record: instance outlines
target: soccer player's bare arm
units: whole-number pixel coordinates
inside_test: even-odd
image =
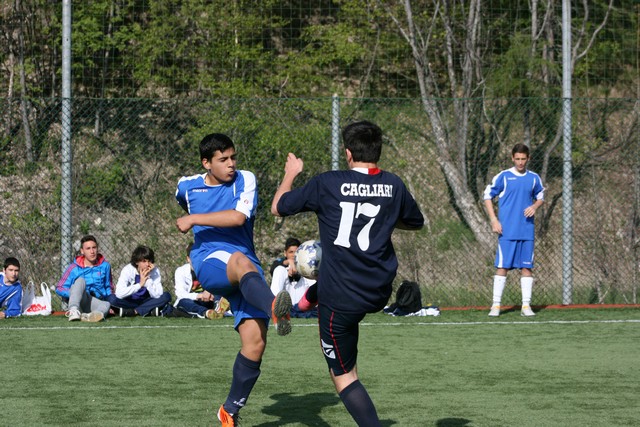
[[[499,221],[495,213],[492,199],[485,199],[484,202],[487,213],[490,219],[491,227],[493,232],[498,234],[502,234],[502,226]]]
[[[530,206],[525,209],[524,212],[525,217],[533,217],[538,208],[544,203],[544,199],[539,199]]]
[[[245,223],[247,219],[244,213],[232,209],[216,212],[197,214],[193,214],[184,216],[177,219],[176,224],[177,228],[183,233],[188,232],[194,225],[207,226],[211,226],[228,228],[241,226]]]
[[[304,166],[303,160],[296,157],[293,153],[289,153],[287,157],[287,161],[285,165],[285,175],[273,198],[271,210],[272,214],[276,216],[280,216],[277,207],[277,205],[282,195],[291,190],[295,179],[302,171]]]

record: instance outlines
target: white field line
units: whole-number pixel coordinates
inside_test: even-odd
[[[460,325],[475,326],[508,325],[514,325],[551,324],[583,324],[616,323],[640,323],[640,319],[624,319],[622,320],[584,320],[552,321],[492,321],[470,322],[414,322],[408,323],[396,322],[374,323],[361,323],[362,326],[374,326],[378,325],[391,326],[410,326],[414,325],[427,326],[455,326]]]
[[[531,325],[554,324],[599,324],[640,323],[640,319],[629,319],[625,320],[589,320],[547,321],[494,321],[472,322],[380,322],[371,323],[363,321],[360,325],[364,327],[391,326],[479,326],[506,325]],[[193,324],[191,325],[132,325],[128,326],[108,325],[77,326],[33,327],[0,327],[0,331],[9,330],[25,331],[32,330],[36,331],[47,330],[88,330],[105,329],[109,330],[118,329],[184,329],[199,328],[204,329],[233,328],[233,324],[226,324],[222,325],[216,324]],[[303,327],[317,327],[316,323],[294,324],[294,328]]]

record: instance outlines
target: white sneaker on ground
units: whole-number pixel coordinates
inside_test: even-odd
[[[80,320],[84,322],[99,322],[103,320],[105,315],[101,312],[97,311],[92,311],[94,312],[86,313],[82,313],[80,317]]]
[[[498,317],[500,314],[500,305],[493,305],[488,315],[488,316],[493,317]]]
[[[521,316],[530,317],[535,316],[535,314],[531,308],[531,307],[527,305],[523,305],[521,309]]]
[[[78,308],[74,307],[71,307],[65,314],[69,321],[76,321],[81,320],[81,314]]]

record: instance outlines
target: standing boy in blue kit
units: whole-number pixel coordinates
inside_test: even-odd
[[[521,269],[522,306],[521,311],[522,316],[536,316],[530,307],[531,302],[533,282],[532,272],[534,259],[534,216],[537,210],[544,202],[544,189],[539,175],[527,169],[530,156],[529,147],[523,144],[516,144],[512,150],[512,159],[514,166],[497,174],[486,188],[484,192],[484,201],[487,212],[490,218],[492,230],[499,236],[495,262],[496,271],[493,281],[493,302],[488,316],[495,317],[500,315],[501,300],[506,281],[507,272],[512,269]],[[495,197],[499,197],[498,210],[498,216],[496,216],[492,202]]]

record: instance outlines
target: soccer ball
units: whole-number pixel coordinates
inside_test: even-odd
[[[322,253],[321,244],[319,240],[308,240],[301,244],[296,251],[294,260],[296,269],[300,275],[306,278],[316,280],[318,277]]]

